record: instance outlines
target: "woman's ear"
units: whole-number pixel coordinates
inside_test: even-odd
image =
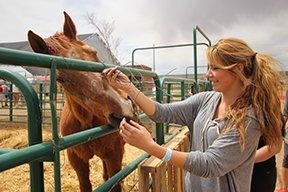
[[[242,63],[237,63],[237,65],[236,66],[239,71],[244,72],[244,64]]]

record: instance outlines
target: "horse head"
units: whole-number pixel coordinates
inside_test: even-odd
[[[57,81],[64,89],[66,100],[68,103],[70,109],[82,124],[90,124],[92,118],[97,117],[99,124],[103,124],[107,123],[113,125],[114,127],[118,127],[121,120],[124,116],[125,118],[137,120],[135,111],[132,103],[127,94],[110,86],[106,78],[101,73],[97,73],[64,69],[57,69]],[[97,62],[95,65],[99,65],[101,62],[97,56],[97,51],[92,47],[77,39],[77,33],[75,25],[70,16],[64,11],[65,20],[63,28],[63,32],[54,34],[54,35],[44,39],[30,30],[28,33],[28,38],[30,45],[34,52],[71,58]]]

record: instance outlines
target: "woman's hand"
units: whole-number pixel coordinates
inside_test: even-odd
[[[155,143],[151,135],[147,130],[146,128],[131,120],[130,120],[129,124],[128,121],[127,123],[125,118],[124,117],[120,124],[120,135],[123,137],[124,141],[138,148],[149,152],[149,150]]]
[[[116,66],[116,67],[104,69],[102,73],[105,75],[110,85],[118,89],[120,89],[127,92],[132,84],[128,77],[118,69],[118,66]]]

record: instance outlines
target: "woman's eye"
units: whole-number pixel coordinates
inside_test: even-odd
[[[213,70],[218,70],[220,68],[211,66],[210,65],[209,69],[215,71]]]

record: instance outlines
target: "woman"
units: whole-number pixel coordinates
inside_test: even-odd
[[[153,101],[132,85],[127,77],[116,68],[105,69],[104,73],[111,84],[125,91],[147,115],[157,122],[171,122],[188,126],[191,138],[191,151],[188,153],[167,149],[154,142],[151,136],[144,127],[132,121],[126,122],[124,118],[120,127],[120,133],[126,142],[170,163],[186,170],[185,185],[186,191],[202,192],[207,191],[219,192],[230,191],[245,192],[250,191],[250,184],[255,154],[260,136],[261,134],[265,139],[268,145],[272,145],[277,142],[281,136],[280,128],[282,124],[280,114],[280,101],[276,94],[279,83],[278,73],[273,67],[273,60],[268,56],[256,53],[242,40],[230,38],[220,40],[214,45],[207,49],[207,57],[209,65],[207,76],[211,81],[213,86],[213,91],[200,93],[180,102],[168,104],[161,104]]]

